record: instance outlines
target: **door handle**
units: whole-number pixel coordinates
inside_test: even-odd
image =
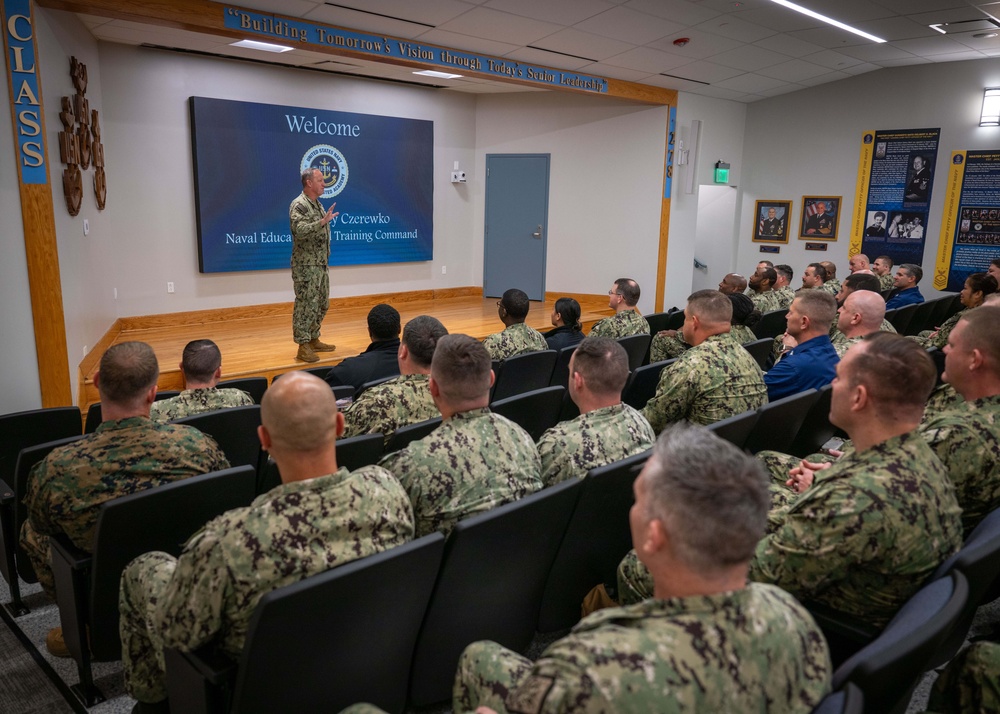
[[[542,226],[539,224],[535,233],[534,231],[532,234],[533,237],[540,238],[541,236],[541,230]]]

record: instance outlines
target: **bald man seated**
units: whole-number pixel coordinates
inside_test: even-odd
[[[240,657],[252,614],[261,598],[270,591],[343,564],[407,542],[414,536],[414,523],[409,498],[397,480],[381,466],[366,466],[353,472],[337,465],[335,440],[344,430],[343,416],[337,411],[335,397],[326,383],[308,372],[291,372],[270,388],[262,399],[259,439],[279,468],[282,484],[255,499],[249,507],[232,510],[212,520],[187,542],[179,559],[162,552],[148,553],[131,562],[123,574],[120,595],[121,627],[124,673],[128,693],[140,702],[132,712],[169,712],[162,652],[168,646],[188,652],[213,642],[234,659]]]

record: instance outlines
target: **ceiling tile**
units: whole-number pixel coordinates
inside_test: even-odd
[[[327,5],[322,5],[303,15],[305,19],[374,34],[387,35],[407,39],[413,39],[428,29],[426,25],[412,23],[404,21],[381,17],[345,8],[340,8]]]
[[[700,0],[698,5],[722,13],[729,13],[771,6],[770,0]]]
[[[900,40],[934,36],[940,36],[940,34],[926,25],[915,22],[905,17],[894,17],[868,22],[858,23],[857,28],[891,42]]]
[[[762,26],[743,21],[731,15],[723,15],[698,25],[697,29],[748,43],[755,42],[777,33],[775,31]]]
[[[716,17],[719,13],[705,6],[696,4],[687,0],[630,0],[625,4],[627,8],[651,14],[688,26],[692,26]]]
[[[470,10],[471,6],[459,0],[420,0],[419,4],[408,0],[336,0],[336,4],[353,8],[361,12],[373,13],[393,18],[438,26]]]
[[[810,0],[806,1],[798,0],[800,4],[807,6],[812,10],[830,18],[849,25],[856,26],[863,22],[893,16],[896,12],[869,0]]]
[[[843,70],[848,67],[862,63],[858,59],[832,50],[824,50],[802,58],[807,61],[834,70]]]
[[[829,73],[829,68],[799,60],[794,60],[756,70],[758,74],[765,76],[790,82],[797,82],[803,79],[814,77]]]
[[[687,63],[687,59],[645,47],[639,47],[609,58],[605,59],[605,63],[637,70],[643,70],[652,73],[666,72],[673,68]]]
[[[733,90],[712,85],[702,87],[700,94],[716,98],[742,102],[748,100],[748,93],[741,90]]]
[[[944,35],[936,34],[935,36],[916,39],[895,41],[891,44],[919,56],[932,56],[967,51],[967,47],[956,41]]]
[[[533,43],[535,47],[599,61],[625,52],[633,48],[632,44],[613,39],[592,34],[573,28],[565,28]]]
[[[839,80],[848,78],[850,75],[846,73],[837,71],[811,78],[801,80],[796,83],[798,84],[808,86],[816,86]]]
[[[776,87],[783,86],[786,82],[776,79],[752,73],[747,73],[716,83],[712,86],[715,86],[742,92],[755,92]]]
[[[671,70],[668,74],[674,76],[701,82],[715,83],[741,74],[745,71],[705,61],[697,61]]]
[[[687,27],[685,30],[648,44],[648,46],[668,52],[682,57],[686,57],[690,60],[701,59],[742,46],[741,42],[718,35],[704,32]],[[672,43],[679,38],[687,38],[690,42],[683,46],[677,46]]]
[[[768,2],[767,6],[756,9],[743,10],[736,13],[736,17],[749,22],[766,27],[778,32],[787,32],[819,26],[823,24],[822,22],[803,14]]]
[[[891,59],[880,60],[880,64],[885,67],[903,66],[919,64],[928,64],[932,62],[925,58],[913,56],[907,58]]]
[[[683,25],[644,13],[635,11],[624,7],[617,7],[578,23],[573,27],[583,31],[639,45],[648,43],[684,29]]]
[[[240,0],[239,7],[294,17],[303,17],[309,12],[315,9],[324,3],[311,0]]]
[[[786,55],[770,51],[754,45],[744,45],[744,46],[710,57],[713,62],[740,69],[744,71],[754,71],[761,68],[778,64],[789,60]]]
[[[800,57],[815,53],[824,48],[817,45],[798,39],[786,34],[776,34],[753,43],[756,46],[786,55],[794,57]]]
[[[477,7],[442,25],[438,29],[521,45],[528,45],[561,29],[559,25],[501,12],[482,7]]]
[[[419,35],[417,39],[427,43],[441,46],[446,48],[496,56],[504,56],[508,53],[517,49],[519,45],[494,41],[435,29]]]
[[[525,47],[513,51],[504,56],[508,59],[513,59],[521,62],[561,69],[578,71],[585,66],[595,64],[591,59],[580,59],[563,54],[559,54],[533,48]]]
[[[647,71],[630,69],[602,63],[595,63],[581,68],[581,71],[587,74],[628,81],[635,82],[645,81],[646,78],[651,76],[651,72]]]
[[[575,24],[615,6],[606,0],[546,0],[542,2],[535,0],[486,0],[484,7],[526,17],[567,26]]]
[[[878,44],[872,43],[862,45],[842,48],[838,51],[844,54],[856,58],[860,60],[882,65],[885,60],[890,60],[903,59],[914,56],[912,54],[889,43]]]
[[[948,9],[941,9],[931,12],[913,14],[905,13],[912,21],[925,25],[985,19],[989,17],[987,13],[979,9],[960,3],[951,3],[958,6]],[[997,14],[996,10],[1000,9],[1000,6],[994,6],[993,14]]]
[[[878,0],[879,4],[900,14],[907,14],[926,13],[934,11],[968,5],[960,0]]]
[[[871,44],[870,40],[838,28],[831,26],[825,25],[820,27],[788,33],[793,37],[825,48],[838,50],[843,47],[865,44]]]
[[[850,75],[858,75],[880,69],[882,68],[880,66],[866,62],[862,62],[862,63],[847,67],[842,68],[842,71]]]
[[[984,54],[980,52],[971,50],[961,52],[933,55],[933,62],[947,62],[958,61],[979,60],[984,59]]]
[[[764,97],[771,97],[789,93],[803,89],[802,85],[796,84],[788,84],[784,86],[761,90],[756,92]]]
[[[976,38],[972,36],[979,33],[967,33],[959,35],[949,35],[947,36],[966,47],[981,51],[995,51],[1000,50],[1000,36],[991,38]]]

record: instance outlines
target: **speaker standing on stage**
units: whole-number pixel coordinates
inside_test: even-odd
[[[295,299],[293,313],[293,337],[299,347],[296,360],[313,363],[319,360],[316,352],[334,351],[335,345],[319,341],[320,329],[329,305],[329,277],[330,233],[329,224],[339,214],[334,212],[335,202],[326,212],[319,200],[325,189],[323,174],[319,169],[306,169],[301,175],[303,190],[292,202],[288,211],[293,241],[291,267]]]

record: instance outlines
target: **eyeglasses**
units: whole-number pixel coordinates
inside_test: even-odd
[[[609,296],[613,296],[617,295],[620,296],[623,294],[618,291],[613,290],[609,290],[608,293]]]

